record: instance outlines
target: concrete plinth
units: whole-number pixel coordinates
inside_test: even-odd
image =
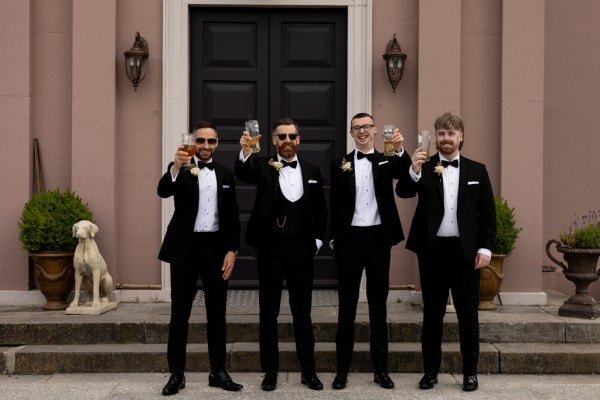
[[[117,302],[109,302],[107,303],[102,303],[97,307],[88,306],[84,306],[72,307],[70,306],[66,309],[65,314],[78,315],[100,315],[117,308]]]

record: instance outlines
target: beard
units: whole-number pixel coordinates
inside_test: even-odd
[[[197,158],[204,162],[207,162],[212,158],[213,154],[214,151],[210,149],[208,150],[202,151],[204,150],[197,150],[196,154],[195,154]]]
[[[280,156],[286,159],[292,158],[296,153],[297,149],[296,143],[294,142],[289,142],[287,143],[283,143],[277,146],[277,149]]]

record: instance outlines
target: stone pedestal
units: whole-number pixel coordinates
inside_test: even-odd
[[[70,306],[66,309],[65,314],[80,315],[99,315],[105,313],[114,309],[118,306],[116,302],[109,302],[107,303],[102,303],[97,307],[92,307],[91,304],[88,306],[82,306],[72,307]]]

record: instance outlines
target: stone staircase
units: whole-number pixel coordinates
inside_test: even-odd
[[[45,311],[30,307],[0,307],[0,370],[5,374],[30,374],[124,372],[162,372],[167,370],[166,353],[170,303],[120,303],[117,309],[99,316],[67,315],[59,311]],[[480,312],[481,351],[479,373],[534,374],[585,374],[600,373],[600,321],[559,317],[558,304],[546,306],[501,306],[495,311]],[[390,302],[388,306],[390,345],[389,367],[391,372],[420,373],[422,369],[420,349],[421,308],[407,303]],[[258,344],[258,307],[254,304],[228,305],[228,369],[233,372],[260,372]],[[313,309],[313,323],[316,340],[316,363],[319,372],[335,372],[335,335],[338,308],[334,305],[315,305]],[[210,370],[205,339],[205,314],[203,305],[193,309],[189,336],[187,370],[197,372]],[[371,372],[367,304],[359,303],[355,328],[356,341],[352,372]],[[282,306],[280,320],[280,371],[299,371],[293,339],[292,322],[289,307]],[[461,372],[461,363],[458,341],[458,327],[455,314],[448,313],[445,320],[442,370],[446,372]]]

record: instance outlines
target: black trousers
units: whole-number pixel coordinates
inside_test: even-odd
[[[459,238],[439,238],[435,239],[433,248],[426,254],[418,254],[420,276],[423,298],[423,309],[422,353],[424,369],[426,373],[436,374],[440,369],[442,352],[441,348],[443,332],[443,319],[445,314],[449,291],[451,291],[459,325],[460,349],[463,361],[463,375],[476,375],[479,352],[478,296],[480,281],[480,271],[474,268],[473,262],[467,260],[462,250]]]
[[[365,269],[367,297],[369,310],[370,334],[370,350],[373,366],[375,372],[388,372],[388,353],[387,302],[389,287],[390,252],[391,246],[382,239],[383,231],[379,225],[370,227],[352,227],[349,236],[342,241],[335,240],[334,246],[337,263],[339,310],[336,338],[337,372],[348,372],[351,363],[354,345],[354,328],[360,285],[363,269]]]
[[[195,295],[197,291],[197,285],[198,275],[202,279],[205,301],[207,324],[207,339],[211,369],[213,373],[224,371],[226,366],[226,306],[228,281],[223,280],[221,268],[226,251],[219,239],[219,232],[213,233],[194,233],[194,242],[183,264],[171,264],[170,268],[171,276],[171,316],[170,321],[167,354],[169,369],[170,373],[183,373],[186,365],[186,350],[189,327],[189,320]]]
[[[279,235],[266,242],[267,244],[258,248],[257,257],[259,284],[260,327],[259,332],[260,358],[262,372],[277,372],[279,368],[278,333],[278,319],[284,279],[289,293],[289,303],[293,318],[293,327],[298,358],[302,372],[315,372],[314,346],[315,342],[311,319],[312,289],[314,271],[313,258],[313,248],[297,237]]]

